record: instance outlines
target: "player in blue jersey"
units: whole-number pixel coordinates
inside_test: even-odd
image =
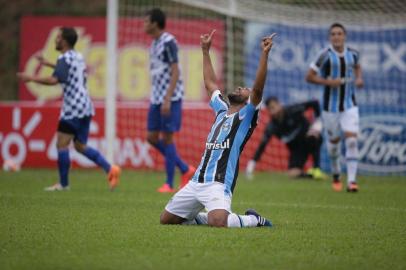
[[[69,145],[73,140],[75,149],[104,169],[108,176],[109,186],[112,191],[119,184],[120,168],[115,165],[110,165],[98,151],[86,145],[88,137],[91,119],[94,114],[94,109],[86,85],[86,65],[83,56],[73,49],[78,38],[75,28],[61,27],[55,41],[55,49],[61,52],[56,64],[46,61],[42,56],[37,58],[41,64],[54,68],[53,75],[46,77],[40,77],[23,73],[17,73],[18,78],[25,82],[33,82],[45,85],[52,85],[61,84],[63,91],[63,105],[61,111],[57,132],[58,167],[59,171],[59,183],[53,185],[44,189],[47,191],[60,191],[69,189],[69,183],[68,176],[70,165]]]
[[[342,185],[340,178],[341,133],[343,133],[345,142],[345,157],[347,169],[347,191],[352,192],[358,191],[358,185],[356,179],[358,159],[359,154],[357,137],[359,130],[359,114],[355,96],[355,87],[359,88],[363,87],[363,82],[360,61],[360,56],[358,52],[352,48],[345,45],[346,37],[346,31],[343,24],[335,23],[330,26],[330,46],[320,52],[316,59],[311,65],[306,77],[308,82],[324,86],[323,104],[322,105],[323,110],[322,114],[323,124],[327,132],[327,147],[331,163],[331,167],[333,175],[333,181],[332,186],[335,191],[342,191]]]
[[[246,211],[245,215],[238,215],[231,212],[231,201],[238,174],[240,154],[256,126],[264,86],[267,72],[268,55],[273,43],[273,35],[262,39],[261,46],[262,50],[256,77],[253,88],[239,87],[228,94],[229,104],[225,101],[217,83],[209,52],[214,31],[209,34],[201,35],[201,44],[203,55],[203,73],[206,90],[211,98],[210,105],[215,114],[215,120],[207,138],[203,155],[200,164],[190,182],[173,197],[166,206],[160,218],[161,224],[206,224],[217,227],[243,227],[272,226],[271,222],[261,216],[254,210],[250,209]],[[201,212],[205,207],[208,212]]]
[[[173,136],[175,132],[179,131],[181,126],[182,100],[184,92],[182,79],[180,73],[178,55],[178,46],[175,37],[164,30],[166,25],[166,17],[162,10],[156,8],[149,11],[144,21],[144,31],[153,38],[150,50],[150,70],[152,82],[151,103],[148,115],[148,129],[147,140],[153,146],[165,157],[166,181],[158,190],[158,192],[175,192],[173,186],[175,169],[177,165],[182,173],[180,187],[186,185],[190,177],[194,174],[195,168],[185,163],[179,156],[176,149]]]

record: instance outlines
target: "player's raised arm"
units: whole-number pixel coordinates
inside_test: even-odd
[[[204,79],[205,87],[209,96],[211,96],[214,91],[219,89],[219,88],[217,84],[217,80],[213,67],[210,56],[210,50],[213,34],[214,34],[216,30],[211,30],[213,31],[209,34],[204,34],[200,36],[200,42],[202,50],[203,56],[203,75]]]
[[[255,80],[250,98],[251,98],[251,103],[255,106],[256,106],[260,103],[262,99],[263,89],[265,84],[267,72],[268,60],[268,56],[273,44],[273,39],[276,34],[277,33],[273,33],[273,34],[269,36],[262,39],[261,44],[262,52],[260,58],[258,67]]]
[[[42,54],[38,54],[35,56],[37,60],[38,60],[40,64],[51,68],[55,68],[56,66],[56,64],[51,62],[44,58]]]

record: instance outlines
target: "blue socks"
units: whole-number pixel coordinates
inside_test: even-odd
[[[70,166],[70,161],[69,148],[65,149],[58,150],[58,168],[60,179],[60,184],[64,187],[68,186],[69,184],[68,177]],[[94,162],[99,166],[103,168],[106,173],[110,172],[111,166],[100,153],[96,150],[90,147],[86,147],[85,152],[81,153]]]
[[[166,145],[165,152],[165,165],[166,169],[167,177],[166,183],[171,187],[173,187],[174,176],[175,172],[175,168],[176,162],[175,163],[176,153],[176,149],[173,143],[168,145]]]
[[[155,148],[159,150],[162,155],[164,155],[165,159],[165,163],[167,178],[166,183],[172,187],[173,187],[174,176],[175,172],[175,165],[178,166],[182,174],[188,171],[189,168],[187,164],[182,160],[180,158],[177,153],[175,144],[170,144],[166,145],[163,141],[164,140],[159,140],[157,144],[153,145]]]
[[[58,150],[58,168],[60,180],[60,184],[64,187],[68,186],[69,184],[68,179],[68,175],[70,167],[70,162],[69,149],[60,149],[62,150]]]
[[[81,153],[91,160],[96,164],[102,168],[103,168],[106,173],[110,172],[111,166],[100,153],[96,150],[88,146],[86,146],[85,152]]]
[[[153,145],[154,147],[160,151],[160,153],[166,157],[166,152],[165,154],[166,148],[169,146],[174,148],[169,150],[174,153],[172,157],[175,161],[176,166],[179,168],[182,174],[188,171],[189,167],[188,166],[178,155],[176,150],[176,146],[173,144],[166,145],[163,141],[164,140],[159,140],[157,144]]]

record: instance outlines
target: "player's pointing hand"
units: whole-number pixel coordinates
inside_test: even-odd
[[[210,34],[202,34],[200,37],[200,41],[202,50],[209,50],[211,46],[212,37],[213,35],[216,31],[216,29],[213,29]]]
[[[276,35],[276,33],[274,33],[269,36],[263,38],[261,44],[261,48],[262,48],[264,52],[269,52],[271,50],[273,43],[273,39]]]

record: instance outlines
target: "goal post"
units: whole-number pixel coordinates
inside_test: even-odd
[[[107,53],[106,78],[105,113],[105,127],[106,149],[106,157],[109,162],[114,163],[114,144],[116,136],[116,108],[117,98],[116,100],[117,92],[117,38],[118,34],[117,30],[118,14],[118,0],[107,0],[107,33]]]

